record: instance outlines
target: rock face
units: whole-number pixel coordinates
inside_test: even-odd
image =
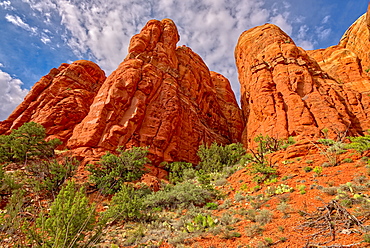
[[[33,121],[43,125],[46,129],[46,133],[49,139],[58,138],[65,143],[60,148],[64,147],[67,140],[71,137],[74,127],[83,120],[89,111],[89,108],[97,92],[105,80],[105,73],[94,63],[89,61],[82,60],[69,64],[63,64],[57,69],[52,69],[49,74],[41,78],[33,87],[22,103],[13,112],[6,121],[0,122],[0,134],[9,133],[11,129],[16,129],[25,123]]]
[[[346,32],[343,36],[338,45],[330,47],[326,49],[321,49],[312,51],[308,51],[308,54],[317,61],[321,68],[323,70],[328,73],[329,76],[335,79],[338,83],[346,85],[360,92],[370,92],[370,86],[369,82],[370,78],[370,56],[369,58],[370,36],[369,30],[370,24],[370,13],[368,12],[360,17]]]
[[[354,75],[347,75],[351,78],[357,77],[359,81],[363,80],[363,92],[367,89],[369,82],[367,76],[363,75],[362,64],[353,62],[357,52],[349,48],[358,46],[356,44],[350,45],[342,39],[340,47],[330,48],[324,52],[320,51],[308,53],[295,45],[292,39],[276,26],[269,23],[244,32],[240,37],[236,47],[235,54],[241,86],[241,101],[246,123],[242,138],[244,145],[253,145],[253,138],[259,134],[267,134],[274,137],[283,138],[290,136],[298,136],[310,139],[318,137],[322,129],[327,128],[331,137],[348,130],[347,135],[356,135],[370,128],[369,118],[370,114],[369,104],[370,100],[367,94],[362,94],[357,90],[360,86],[351,86],[340,82],[340,76],[346,75],[341,71],[349,71],[352,66],[356,66]],[[317,59],[319,63],[314,58],[324,58],[323,54],[328,53],[329,57],[334,55],[336,51],[340,51],[336,61],[343,57],[342,62],[337,62],[337,69],[327,69],[324,65],[330,66],[326,59]],[[346,40],[350,41],[356,33],[348,31]],[[362,59],[357,55],[357,62]],[[345,64],[349,68],[342,68]],[[365,23],[360,25],[367,27]]]
[[[112,151],[121,146],[128,148],[132,146],[149,146],[150,158],[155,164],[165,161],[183,161],[194,162],[198,161],[196,153],[200,144],[216,142],[223,144],[240,141],[241,132],[244,126],[241,113],[228,80],[219,74],[210,72],[202,59],[189,48],[185,47],[176,47],[179,37],[175,24],[169,18],[161,21],[153,20],[148,22],[141,32],[131,39],[128,56],[106,80],[95,97],[88,114],[80,124],[76,126],[71,137],[68,142],[68,148],[73,149],[87,156],[94,157],[108,150]]]

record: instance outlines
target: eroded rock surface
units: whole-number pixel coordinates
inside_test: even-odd
[[[83,60],[79,60],[71,64],[62,64],[58,69],[54,68],[47,75],[43,77],[34,85],[29,93],[22,102],[5,121],[0,122],[0,134],[9,133],[11,129],[16,129],[25,123],[33,121],[43,125],[46,129],[46,133],[49,139],[58,138],[65,143],[60,148],[64,147],[68,139],[71,137],[74,127],[83,120],[89,111],[90,106],[97,92],[105,80],[105,73],[93,62]]]
[[[295,45],[292,39],[279,28],[271,24],[267,24],[245,31],[240,37],[235,52],[236,61],[241,85],[241,101],[246,123],[242,138],[245,145],[253,144],[253,138],[259,134],[266,134],[283,139],[289,136],[298,136],[298,138],[313,139],[319,136],[321,131],[326,127],[329,131],[330,137],[334,137],[339,133],[347,132],[348,135],[354,135],[362,132],[370,127],[369,118],[370,113],[368,95],[352,89],[345,84],[341,84],[335,77],[324,71],[313,57],[305,51]]]
[[[100,89],[86,117],[74,130],[73,135],[68,143],[68,147],[88,156],[96,156],[107,150],[114,150],[120,146],[128,148],[132,146],[148,146],[150,151],[150,158],[155,165],[163,161],[180,161],[197,162],[196,152],[201,144],[214,142],[225,144],[240,141],[243,124],[241,113],[227,78],[215,73],[211,73],[201,58],[189,48],[184,46],[176,48],[179,37],[175,24],[169,18],[161,21],[154,20],[149,21],[142,31],[131,39],[128,56],[107,79]]]
[[[320,49],[312,51],[308,51],[308,54],[317,61],[323,71],[324,70],[331,77],[341,84],[344,84],[359,92],[370,92],[370,86],[369,82],[370,78],[370,56],[369,58],[370,36],[369,30],[370,24],[370,16],[369,12],[360,17],[346,32],[343,36],[338,45],[324,49]]]

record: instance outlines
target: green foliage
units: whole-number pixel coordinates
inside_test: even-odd
[[[342,162],[345,163],[351,163],[354,161],[350,158],[345,158],[345,160],[344,158]]]
[[[300,193],[301,194],[305,194],[306,192],[306,186],[302,184],[300,185],[299,186],[298,184],[297,189]]]
[[[0,194],[9,194],[14,190],[18,189],[22,186],[16,182],[14,178],[11,174],[7,173],[6,174],[2,167],[0,164]],[[0,199],[1,201],[1,196]]]
[[[82,188],[78,191],[74,182],[70,181],[60,192],[51,206],[48,216],[41,215],[36,221],[38,230],[35,233],[35,238],[38,244],[43,247],[77,247],[78,242],[84,239],[84,233],[93,229],[96,216],[95,210],[95,206],[90,205],[88,199],[85,195]]]
[[[219,205],[217,204],[219,203],[209,202],[207,203],[206,203],[205,207],[208,209],[213,210],[217,210]]]
[[[257,164],[253,164],[250,168],[250,172],[253,176],[253,180],[258,183],[260,183],[275,179],[277,178],[276,169],[271,167],[266,164],[262,164],[256,163]]]
[[[138,147],[134,147],[129,150],[124,151],[117,148],[118,156],[110,153],[108,153],[102,157],[98,165],[89,165],[88,171],[92,173],[89,178],[92,183],[96,184],[97,188],[100,189],[103,194],[112,194],[118,191],[121,187],[124,182],[129,182],[134,181],[140,179],[144,172],[144,165],[150,162],[146,157],[148,152],[147,148]]]
[[[313,168],[309,166],[307,166],[302,169],[306,172],[309,172],[313,170]]]
[[[49,141],[45,141],[46,134],[45,133],[45,128],[41,125],[33,122],[29,122],[24,124],[16,130],[12,130],[11,135],[4,135],[0,136],[0,163],[7,162],[20,162],[25,161],[30,159],[50,157],[54,155],[54,149],[57,145],[61,144],[60,140],[54,139]]]
[[[230,167],[234,165],[239,162],[241,158],[245,153],[244,147],[240,143],[223,146],[221,145],[217,145],[217,143],[213,143],[210,147],[203,145],[199,146],[198,155],[201,161],[198,166],[199,168],[208,173],[211,172],[222,172],[225,167]]]
[[[175,162],[173,163],[172,163],[167,166],[169,169],[169,181],[174,184],[183,182],[189,179],[192,179],[196,177],[196,171],[191,163],[183,162]]]
[[[277,178],[276,169],[272,167],[271,163],[268,160],[266,155],[273,152],[286,148],[290,145],[296,143],[292,137],[287,138],[289,140],[279,139],[267,135],[265,136],[261,135],[256,136],[254,140],[257,144],[257,148],[256,151],[250,150],[252,152],[246,154],[242,159],[248,164],[253,164],[249,166],[250,172],[253,176],[253,180],[258,183],[274,181]]]
[[[186,208],[192,205],[198,206],[202,206],[209,202],[216,197],[216,191],[212,190],[202,187],[202,186],[192,182],[184,182],[184,183],[173,185],[167,185],[162,191],[154,192],[145,198],[145,206],[148,208],[160,207],[173,209],[180,208]]]
[[[206,229],[206,228],[210,228],[216,226],[216,221],[209,215],[205,215],[199,214],[195,217],[194,217],[193,221],[189,222],[185,224],[185,227],[188,232],[193,232]]]
[[[370,233],[367,233],[363,235],[363,241],[366,243],[370,243]]]
[[[68,157],[64,157],[64,159],[60,162],[56,160],[37,161],[27,164],[25,168],[28,173],[32,176],[31,183],[35,188],[37,190],[45,190],[55,193],[59,192],[60,188],[66,180],[74,175],[79,163],[76,159]]]
[[[317,173],[315,174],[319,176],[320,176],[323,170],[323,167],[319,166],[315,166],[315,169],[314,167],[313,172]]]
[[[330,139],[321,139],[317,141],[327,147],[325,149],[321,149],[321,154],[323,154],[328,160],[330,166],[334,166],[338,165],[339,161],[339,154],[341,154],[346,151],[345,150],[346,145],[343,142],[339,141],[335,141]]]
[[[4,231],[9,234],[11,235],[16,233],[21,227],[22,223],[22,219],[20,216],[20,214],[24,208],[25,204],[24,193],[24,191],[20,190],[18,190],[14,192],[5,208],[5,212],[6,214],[1,218],[0,219],[0,231]]]
[[[290,145],[294,144],[295,142],[293,137],[289,137],[287,140],[283,139],[279,139],[274,137],[270,137],[269,135],[264,136],[261,134],[254,138],[254,141],[258,144],[257,151],[260,153],[266,154],[274,152],[280,150],[285,149]]]
[[[143,198],[151,191],[148,189],[136,189],[131,185],[123,185],[119,191],[112,197],[111,204],[109,210],[107,210],[107,215],[109,219],[115,220],[134,221],[139,220],[144,217],[143,209],[144,211]]]
[[[265,192],[267,196],[280,195],[286,193],[293,192],[294,190],[293,188],[289,186],[284,184],[281,184],[275,187],[273,185],[272,187],[268,186]]]
[[[370,135],[366,134],[368,135],[356,137],[349,137],[347,138],[351,140],[351,143],[346,145],[345,149],[346,148],[349,149],[353,149],[361,153],[370,150]],[[368,133],[370,131],[369,129]]]

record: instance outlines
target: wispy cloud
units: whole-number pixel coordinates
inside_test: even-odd
[[[178,27],[181,39],[179,45],[185,44],[190,47],[201,56],[211,69],[223,74],[230,79],[236,92],[239,90],[233,52],[238,38],[242,32],[254,26],[270,22],[280,25],[287,33],[292,34],[292,27],[289,21],[287,12],[281,14],[272,12],[264,6],[265,0],[190,0],[186,1],[176,0],[141,0],[133,1],[125,0],[121,1],[113,0],[77,0],[44,0],[42,4],[35,0],[26,0],[32,9],[41,13],[53,13],[61,17],[61,22],[65,29],[65,41],[73,50],[75,54],[81,57],[88,57],[96,61],[108,74],[115,69],[127,54],[127,49],[130,39],[134,34],[138,33],[148,20],[168,18],[173,19]],[[284,9],[289,8],[289,3],[285,2]]]
[[[9,74],[1,70],[0,71],[0,88],[2,89],[0,92],[0,120],[2,120],[6,119],[9,115],[23,100],[23,99],[28,92],[28,90],[24,89],[21,87],[23,83],[18,79],[16,79],[12,78]]]
[[[4,8],[6,10],[13,10],[14,8],[12,6],[10,1],[3,1],[1,2],[0,3],[0,7]]]
[[[37,32],[37,28],[36,27],[32,27],[21,19],[19,16],[15,15],[6,14],[5,18],[6,18],[7,21],[23,29],[32,33],[36,33]]]
[[[59,35],[78,57],[91,59],[98,63],[108,74],[114,70],[127,54],[127,49],[130,39],[134,34],[138,33],[148,20],[155,19],[172,18],[176,24],[181,37],[179,45],[187,45],[202,57],[210,69],[222,73],[231,81],[234,90],[238,96],[239,88],[233,52],[237,41],[241,33],[249,28],[269,22],[276,24],[295,39],[296,43],[306,49],[313,49],[318,39],[325,39],[330,33],[328,29],[319,35],[305,25],[306,15],[291,13],[297,6],[293,0],[285,0],[278,3],[272,0],[179,0],[72,0],[23,0],[34,11],[33,16],[39,16],[43,23],[50,26],[61,26],[62,28],[52,34],[47,32],[39,32],[40,39],[44,44],[52,45],[54,36]],[[9,21],[26,29],[31,28],[27,23],[13,15]],[[330,19],[330,15],[320,17],[323,28]]]
[[[328,22],[331,16],[329,15],[327,15],[323,18],[322,23],[323,24],[329,23]]]

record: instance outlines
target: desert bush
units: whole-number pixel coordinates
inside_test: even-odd
[[[246,227],[245,230],[245,234],[249,237],[254,237],[258,235],[261,235],[263,233],[264,229],[262,225],[258,224],[251,224],[251,225]]]
[[[17,189],[21,188],[21,185],[15,181],[14,177],[10,174],[5,172],[0,164],[0,198],[1,200],[1,195],[6,195],[11,194],[12,191]]]
[[[42,125],[32,122],[28,122],[30,123],[26,123],[17,129],[12,131],[10,135],[0,135],[0,162],[19,162],[26,161],[30,159],[50,157],[54,155],[54,148],[61,143],[59,139],[54,139],[49,141],[45,141],[46,136],[45,129]]]
[[[323,149],[320,148],[321,152],[328,160],[329,166],[334,166],[338,165],[339,161],[339,155],[345,152],[346,144],[341,141],[336,141],[329,139],[320,139],[317,141],[327,147]]]
[[[85,195],[83,189],[77,190],[74,182],[70,181],[59,193],[50,208],[50,212],[45,216],[42,212],[36,221],[36,228],[32,235],[38,245],[42,247],[78,247],[78,242],[84,240],[86,232],[93,230],[96,216],[94,205],[90,205],[88,199]]]
[[[9,235],[14,235],[15,233],[20,231],[22,224],[22,219],[20,215],[20,214],[23,210],[25,206],[25,202],[24,194],[25,194],[23,190],[16,190],[10,198],[5,208],[5,213],[6,213],[3,218],[0,218],[0,231],[6,232]]]
[[[222,172],[225,167],[230,167],[234,165],[239,162],[241,158],[245,153],[245,151],[241,143],[227,145],[223,146],[216,143],[214,143],[208,147],[205,145],[200,146],[197,154],[201,160],[198,167],[206,172]]]
[[[272,137],[268,136],[269,135],[264,136],[260,134],[253,139],[257,143],[257,147],[256,151],[250,149],[250,153],[247,153],[244,157],[243,155],[242,161],[246,164],[251,164],[249,166],[250,172],[253,176],[253,180],[257,182],[257,183],[261,183],[267,181],[273,180],[277,177],[276,170],[268,159],[266,155],[273,152],[286,148],[290,145],[295,143],[294,138],[290,137],[286,140]]]
[[[370,150],[370,136],[368,133],[367,135],[355,137],[348,137],[349,140],[350,138],[351,143],[346,145],[346,148],[349,149],[353,149],[361,153]],[[368,132],[369,133],[370,129]]]
[[[28,173],[32,176],[31,183],[36,190],[46,190],[54,194],[59,192],[60,188],[66,180],[74,175],[79,163],[76,159],[69,157],[64,157],[60,162],[56,159],[52,160],[37,161],[27,164],[25,168]]]
[[[150,193],[150,190],[146,188],[135,189],[132,185],[122,185],[121,189],[112,197],[109,209],[108,209],[106,214],[108,218],[114,221],[116,220],[135,221],[142,219],[146,213],[143,212],[144,208],[143,199],[146,195]]]
[[[268,135],[264,136],[261,134],[254,138],[255,143],[256,142],[258,146],[257,150],[261,153],[267,154],[270,153],[280,150],[285,149],[290,145],[294,144],[295,142],[293,137],[288,137],[288,139],[281,139],[273,137],[271,137]]]
[[[183,162],[176,162],[166,165],[169,170],[169,181],[174,184],[183,182],[189,179],[192,179],[196,177],[196,171],[191,163]]]
[[[216,191],[205,188],[200,185],[190,182],[184,182],[184,183],[173,185],[168,184],[162,191],[154,192],[146,197],[144,203],[147,208],[161,207],[166,208],[174,209],[179,208],[186,208],[192,205],[198,206],[202,206],[209,202],[216,197]]]
[[[271,220],[273,215],[272,212],[266,209],[262,209],[256,217],[255,220],[256,222],[261,224],[263,225],[269,223]]]
[[[207,215],[199,214],[190,222],[185,223],[185,228],[189,233],[199,231],[216,226],[216,222],[212,217],[211,215]]]
[[[103,156],[97,165],[89,165],[88,171],[92,173],[89,178],[92,183],[96,184],[97,188],[104,194],[112,194],[118,191],[124,182],[129,182],[137,180],[145,173],[144,168],[145,163],[146,164],[150,162],[146,157],[148,152],[147,148],[138,147],[134,147],[129,150],[124,151],[121,149],[117,149],[118,155],[116,155],[109,153]]]

